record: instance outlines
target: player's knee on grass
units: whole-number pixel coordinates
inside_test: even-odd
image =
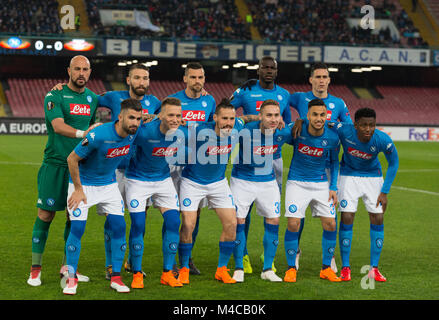
[[[50,222],[54,219],[55,215],[55,211],[49,211],[39,208],[38,209],[38,216],[40,219],[41,220],[45,222]]]
[[[336,223],[334,218],[323,218],[322,216],[321,220],[322,222],[322,226],[325,231],[329,231],[332,232],[336,230]]]
[[[370,220],[370,224],[371,223],[375,225],[382,225],[383,223],[384,214],[382,213],[369,213]]]
[[[288,230],[291,232],[298,232],[300,228],[301,220],[300,218],[288,218],[287,225]]]
[[[355,213],[351,212],[342,212],[341,215],[341,222],[346,225],[350,225],[353,224],[355,215]]]

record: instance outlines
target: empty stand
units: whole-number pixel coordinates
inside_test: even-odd
[[[44,117],[43,101],[46,95],[57,83],[65,83],[68,81],[64,79],[34,79],[11,78],[7,80],[9,89],[5,90],[5,94],[11,108],[13,116],[18,117]],[[93,79],[88,82],[87,87],[94,92],[98,94],[102,93],[106,91],[102,81]]]
[[[331,84],[329,92],[335,96],[343,98],[349,108],[352,118],[356,110],[363,107],[370,107],[375,109],[377,113],[377,122],[381,124],[408,125],[439,125],[439,88],[406,87],[388,86],[377,86],[377,91],[385,98],[381,99],[358,99],[346,85]],[[9,88],[5,92],[14,117],[44,117],[43,103],[45,95],[55,84],[65,82],[64,79],[12,79],[7,80]],[[154,95],[161,100],[171,94],[184,89],[186,85],[181,81],[162,81],[158,80],[151,82],[149,93]],[[230,83],[208,82],[205,86],[206,90],[214,97],[218,104],[222,98],[229,98],[236,88]],[[310,91],[310,84],[279,84],[291,93],[301,91]],[[102,80],[90,80],[87,87],[98,95],[106,91]],[[297,119],[297,113],[292,109],[293,119]],[[242,114],[240,109],[238,115]]]

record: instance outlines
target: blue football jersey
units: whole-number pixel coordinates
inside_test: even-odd
[[[182,115],[183,119],[187,121],[189,125],[202,122],[208,122],[213,121],[213,115],[216,108],[216,104],[215,100],[212,95],[201,96],[198,98],[191,98],[186,95],[185,90],[182,90],[169,96],[177,98],[181,101],[182,111]]]
[[[129,91],[125,90],[126,91],[110,91],[100,96],[99,95],[98,106],[107,108],[111,110],[111,116],[112,121],[116,121],[121,110],[121,102],[126,99],[130,98]],[[142,107],[142,114],[158,114],[160,111],[161,103],[159,99],[153,95],[147,95],[145,94],[142,100],[140,100]]]
[[[231,98],[231,104],[237,109],[242,106],[244,116],[245,115],[255,115],[259,114],[261,104],[266,100],[271,99],[277,101],[280,107],[280,113],[286,125],[291,122],[291,112],[288,102],[290,94],[287,90],[275,84],[273,89],[264,89],[260,86],[259,79],[256,84],[251,87],[251,90],[238,88],[233,94]],[[276,159],[281,157],[281,149],[280,147],[274,156]]]
[[[240,132],[239,145],[239,151],[238,156],[233,163],[232,176],[241,179],[250,181],[263,182],[275,180],[275,175],[273,166],[274,154],[281,148],[284,143],[292,143],[291,129],[294,123],[291,123],[281,130],[276,129],[272,135],[264,135],[260,129],[260,121],[247,123]]]
[[[196,138],[194,142],[195,147],[188,146],[191,151],[188,163],[184,168],[182,172],[182,176],[200,184],[204,185],[220,181],[224,179],[227,165],[229,161],[230,155],[234,147],[239,142],[239,132],[244,126],[244,122],[241,118],[236,118],[234,127],[228,137],[220,137],[215,134],[215,122],[200,123],[196,127],[189,131],[189,144],[191,140],[191,131],[195,131]]]
[[[383,152],[389,164],[385,180],[381,192],[388,193],[396,175],[399,163],[398,154],[395,146],[391,138],[385,133],[375,128],[374,133],[369,142],[365,143],[361,142],[358,138],[357,132],[353,124],[340,123],[335,127],[339,136],[341,144],[343,147],[343,154],[340,166],[340,175],[367,177],[379,177],[383,175],[381,165],[377,155],[381,152]]]
[[[335,130],[331,129],[325,125],[325,129],[323,134],[319,136],[310,135],[308,131],[308,123],[305,121],[300,134],[297,138],[293,140],[294,151],[292,160],[289,169],[288,180],[292,180],[314,182],[320,182],[328,180],[326,173],[326,160],[328,156],[331,162],[331,173],[330,190],[337,190],[337,179],[339,167],[338,153],[339,151],[339,139]]]
[[[334,96],[330,94],[326,98],[322,99],[327,107],[327,120],[334,121],[339,121],[343,122],[352,123],[351,117],[348,109],[344,101],[340,98]],[[295,92],[289,96],[289,105],[293,107],[298,113],[301,119],[306,119],[308,111],[308,103],[312,100],[317,98],[312,91],[307,92]]]
[[[89,132],[85,138],[76,146],[74,150],[77,155],[84,159],[79,162],[79,171],[82,185],[89,185],[98,186],[111,184],[116,182],[115,170],[124,159],[129,157],[129,152],[139,130],[133,135],[129,135],[123,138],[118,135],[115,128],[115,122],[109,122],[95,128]]]
[[[160,131],[161,120],[157,119],[150,122],[142,124],[141,129],[134,143],[136,148],[136,152],[134,156],[131,160],[125,174],[127,178],[145,181],[160,181],[170,177],[170,172],[169,163],[178,164],[173,162],[185,161],[185,142],[187,138],[187,128],[182,126],[173,134],[167,136]]]

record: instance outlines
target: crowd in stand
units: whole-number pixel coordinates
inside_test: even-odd
[[[257,28],[263,40],[267,42],[289,42],[309,44],[314,43],[340,43],[357,45],[410,46],[420,46],[427,45],[422,39],[418,31],[405,11],[397,8],[392,0],[384,0],[380,2],[374,2],[375,19],[392,19],[400,34],[400,38],[395,37],[389,28],[382,28],[378,33],[359,27],[349,27],[346,18],[362,18],[361,7],[371,2],[367,0],[264,0],[256,1],[246,0],[250,13],[244,21],[240,16],[234,0],[87,0],[86,3],[90,27],[97,36],[176,38],[190,40],[251,40],[250,28],[251,24]],[[63,34],[58,15],[58,2],[54,0],[43,1],[31,0],[0,0],[0,32],[12,32],[22,34]],[[147,11],[152,24],[158,28],[154,31],[121,24],[106,26],[102,25],[99,9],[117,9]]]
[[[377,35],[370,29],[364,29],[359,26],[350,28],[346,20],[348,18],[361,18],[366,14],[361,12],[361,7],[371,2],[367,0],[276,0],[254,1],[247,0],[247,4],[250,9],[254,22],[264,40],[269,42],[334,43],[341,43],[359,45],[374,45],[395,46],[402,45],[417,46],[426,45],[407,14],[404,10],[398,10],[392,1],[384,0],[378,5],[374,4],[375,19],[389,19],[393,21],[400,33],[400,38],[391,35],[390,29],[386,28],[380,29]]]
[[[161,29],[157,32],[141,29],[137,27],[127,27],[115,26],[105,27],[96,19],[94,19],[94,29],[97,35],[101,35],[108,34],[120,36],[133,36],[181,38],[189,40],[250,40],[251,36],[247,25],[240,17],[233,0],[220,1],[216,0],[150,0],[146,1],[134,0],[125,0],[121,1],[109,0],[94,0],[88,2],[88,9],[90,16],[99,17],[98,8],[120,8],[121,3],[124,4],[123,8],[128,8],[148,11],[152,24]]]
[[[36,35],[51,34],[62,34],[63,32],[62,27],[61,29],[58,13],[58,2],[54,0],[39,1],[35,0],[0,0],[0,32],[5,33],[32,34]]]

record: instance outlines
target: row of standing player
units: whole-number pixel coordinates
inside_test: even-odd
[[[286,101],[291,101],[303,118],[303,103],[320,95],[325,99],[331,99],[325,101],[328,107],[329,113],[332,113],[332,119],[334,119],[334,114],[340,113],[338,118],[343,120],[343,115],[350,119],[348,112],[344,104],[341,114],[337,103],[342,100],[333,97],[327,94],[327,86],[329,83],[329,76],[327,69],[324,65],[316,65],[313,70],[310,79],[313,89],[311,92],[303,94],[301,93],[296,93],[290,96],[288,92],[274,84],[277,70],[276,62],[272,58],[266,57],[260,60],[259,81],[248,86],[253,90],[238,89],[233,96],[232,103],[237,107],[242,106],[244,109],[244,113],[252,113],[257,114],[262,101],[272,97],[278,101],[284,118],[285,123],[291,121],[291,117],[289,114],[289,107],[285,109]],[[154,107],[156,107],[156,112],[160,103],[150,95],[146,95],[149,79],[148,71],[140,67],[137,69],[132,67],[127,81],[130,86],[130,91],[108,93],[102,96],[102,104],[116,109],[111,111],[113,115],[118,115],[120,108],[120,101],[129,96],[135,95],[139,99],[149,108],[148,112],[154,112]],[[188,88],[176,94],[181,96],[183,105],[194,100],[200,100],[200,93],[204,84],[204,74],[203,70],[194,65],[194,69],[188,68],[184,78]],[[200,111],[196,112],[186,111],[197,120],[205,120],[209,98],[211,102],[213,98],[207,95],[206,99],[201,99]],[[35,278],[36,272],[31,272],[31,276],[29,280],[35,279],[38,284],[40,271]],[[110,233],[106,223],[106,239]],[[48,108],[54,109],[48,101],[45,105]],[[250,93],[248,98],[243,97],[246,92]],[[283,168],[282,164],[274,168]],[[76,79],[81,81],[81,76]],[[215,106],[213,101],[212,110]],[[243,228],[238,227],[239,231]],[[38,243],[41,241],[32,241]],[[81,280],[81,276],[77,277]],[[281,160],[281,157],[276,158]],[[185,117],[185,110],[183,114]]]

